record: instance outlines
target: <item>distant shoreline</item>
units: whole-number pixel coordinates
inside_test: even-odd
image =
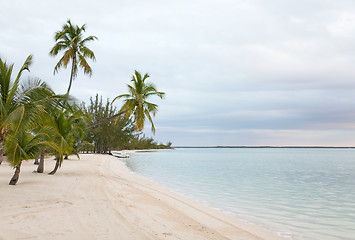
[[[354,147],[345,147],[327,146],[173,146],[173,148],[294,148],[313,149],[355,149],[355,145]]]

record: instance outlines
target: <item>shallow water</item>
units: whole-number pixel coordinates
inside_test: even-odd
[[[245,148],[225,149],[217,148],[215,149],[179,149],[171,151],[166,151],[135,153],[127,162],[128,167],[133,171],[168,187],[174,191],[189,196],[233,214],[238,217],[262,224],[278,232],[284,237],[302,240],[355,240],[355,149],[315,149],[271,148]]]

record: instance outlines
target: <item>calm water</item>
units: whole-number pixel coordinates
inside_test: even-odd
[[[172,151],[137,153],[127,160],[127,165],[131,170],[166,186],[175,191],[189,196],[234,214],[237,218],[241,218],[262,224],[278,232],[284,237],[302,240],[355,240],[355,149],[258,149],[179,149]]]

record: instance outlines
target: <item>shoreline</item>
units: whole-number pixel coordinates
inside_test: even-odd
[[[130,173],[142,178],[143,178],[147,181],[155,183],[164,188],[168,191],[179,196],[188,201],[192,201],[210,209],[215,210],[226,216],[234,218],[231,221],[236,221],[240,224],[245,224],[254,228],[261,229],[269,234],[269,233],[276,234],[277,239],[294,239],[294,234],[287,232],[283,231],[279,231],[267,225],[266,221],[259,220],[254,217],[250,215],[244,214],[237,214],[234,212],[229,211],[215,205],[205,200],[197,198],[193,196],[171,188],[165,185],[147,177],[141,175],[135,172],[128,167],[125,162],[124,158],[123,158],[118,155],[128,155],[130,158],[132,154],[143,152],[171,151],[176,149],[154,149],[132,150],[125,150],[113,151],[113,156],[117,157],[118,160],[123,162],[125,166]]]
[[[54,165],[55,161],[50,158],[45,160],[45,174],[32,173],[37,167],[32,161],[24,162],[18,185],[14,186],[7,185],[13,173],[13,169],[6,165],[0,165],[0,191],[1,195],[0,216],[0,239],[15,239],[22,238],[45,239],[177,239],[266,239],[284,239],[271,232],[241,221],[218,210],[176,193],[152,181],[130,171],[124,162],[113,156],[96,154],[80,154],[81,160],[71,155],[69,160],[64,161],[61,169],[53,177],[47,174]]]

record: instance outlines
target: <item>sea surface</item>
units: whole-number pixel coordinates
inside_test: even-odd
[[[286,239],[305,240],[355,240],[355,149],[274,148],[187,148],[168,151],[146,152],[136,153],[126,160],[127,165],[133,172],[155,181],[169,188],[173,191],[187,196],[231,214],[238,218],[260,226],[265,226]]]

